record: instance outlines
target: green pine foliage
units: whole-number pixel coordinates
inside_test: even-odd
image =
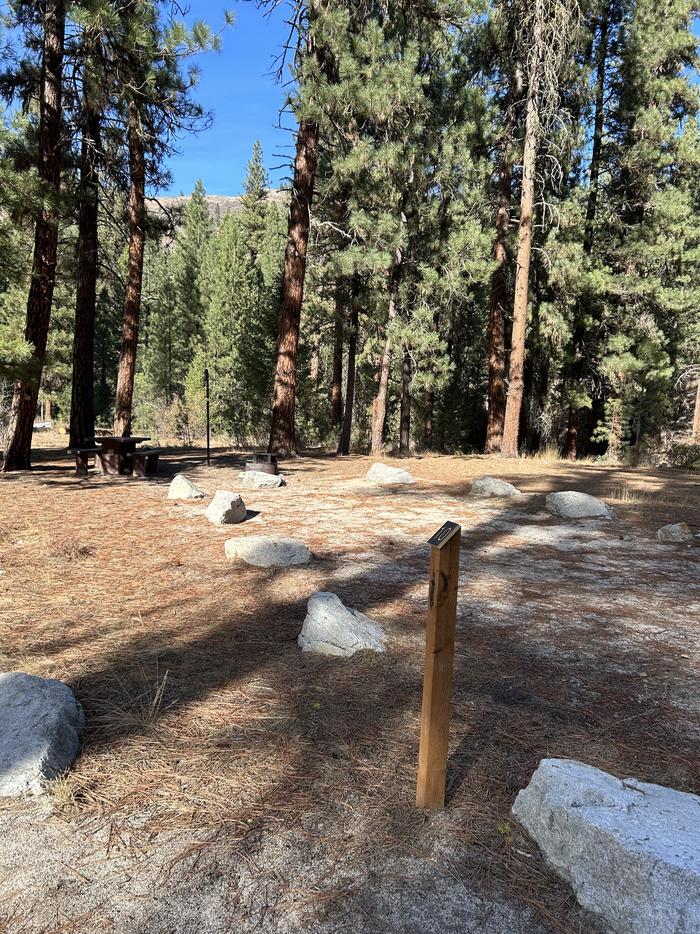
[[[505,332],[509,350],[519,218],[529,37],[520,31],[520,7],[504,0],[434,0],[377,4],[362,0],[316,0],[303,8],[288,104],[293,116],[319,125],[319,148],[298,355],[297,432],[300,444],[338,447],[338,429],[330,408],[338,319],[343,334],[342,391],[347,402],[349,338],[357,339],[351,448],[368,451],[383,358],[390,357],[383,446],[406,450],[405,415],[410,410],[409,446],[468,452],[484,449],[488,377],[487,347],[500,174],[505,161],[511,172],[506,277]],[[692,0],[583,0],[571,9],[570,54],[539,96],[542,117],[536,176],[536,212],[529,284],[521,453],[566,445],[575,415],[579,454],[611,459],[638,455],[667,439],[689,435],[700,363],[700,146],[697,44]],[[205,429],[204,372],[210,372],[212,432],[239,444],[263,444],[268,434],[290,192],[271,192],[261,145],[255,141],[237,211],[220,215],[200,180],[169,224],[153,208],[148,226],[134,405],[135,425],[155,436],[202,439]],[[167,178],[163,163],[177,132],[187,132],[205,116],[190,97],[198,75],[181,67],[189,52],[218,44],[201,23],[188,31],[151,5],[100,3],[69,5],[69,62],[80,60],[80,41],[98,29],[110,54],[89,59],[95,76],[108,75],[119,61],[133,75],[143,69],[142,115],[148,138],[148,182],[156,190]],[[0,143],[0,396],[23,371],[31,351],[23,336],[34,215],[42,199],[32,164],[37,122],[35,108],[38,22],[27,3],[12,3],[15,30],[26,34],[20,68],[0,76],[0,91],[26,107],[3,114]],[[124,99],[98,76],[106,114],[100,151],[100,253],[95,332],[95,406],[99,425],[111,423],[126,276],[127,178],[123,133]],[[64,421],[68,417],[75,268],[79,99],[68,89],[61,239],[52,324],[41,392]],[[81,85],[71,63],[66,88]]]

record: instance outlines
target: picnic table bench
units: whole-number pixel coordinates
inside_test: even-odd
[[[159,458],[162,448],[136,448],[131,454],[132,476],[137,477],[141,477],[158,473]]]
[[[157,473],[161,448],[137,448],[137,444],[151,439],[144,436],[109,436],[99,437],[80,446],[68,449],[68,453],[76,455],[76,476],[88,476],[89,456],[94,455],[95,467],[103,475],[130,475],[140,477]]]
[[[69,448],[67,453],[75,455],[76,465],[76,475],[81,476],[87,476],[89,467],[88,460],[90,455],[94,455],[96,460],[99,453],[99,447],[86,446],[82,447]]]

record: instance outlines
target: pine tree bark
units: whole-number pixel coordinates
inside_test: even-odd
[[[353,417],[356,376],[356,360],[357,340],[359,325],[358,283],[356,277],[353,277],[351,300],[351,316],[348,340],[347,379],[346,386],[345,407],[338,451],[338,455],[349,455]]]
[[[391,325],[397,314],[396,301],[396,294],[392,292],[389,301],[387,327],[384,348],[378,371],[377,391],[373,399],[370,434],[371,438],[370,453],[374,456],[380,455],[383,445],[383,439],[392,356]]]
[[[511,166],[505,159],[502,165],[499,186],[499,204],[496,225],[496,237],[494,245],[494,258],[497,264],[491,278],[490,306],[488,330],[488,405],[485,453],[492,454],[500,452],[502,443],[506,402],[505,375],[505,318],[504,311],[507,300],[507,252],[506,241],[510,219]]]
[[[577,457],[577,440],[579,424],[579,411],[573,406],[569,406],[566,438],[564,450],[564,457],[569,460],[575,461]]]
[[[3,465],[3,471],[27,469],[31,466],[31,441],[48,336],[57,260],[59,212],[56,202],[60,189],[62,143],[61,138],[61,104],[66,11],[64,0],[49,0],[45,5],[43,19],[43,44],[39,108],[39,139],[38,172],[47,194],[46,203],[36,221],[31,278],[26,310],[25,338],[32,348],[31,375],[15,382],[7,443]]]
[[[317,328],[312,335],[310,367],[309,373],[311,382],[315,392],[318,387],[320,364],[320,357],[319,334]]]
[[[427,393],[426,402],[426,408],[424,420],[424,443],[427,449],[431,449],[433,444],[434,428],[435,393],[432,389]]]
[[[295,450],[295,425],[296,373],[299,337],[311,212],[318,156],[319,128],[315,122],[304,119],[300,124],[297,137],[287,245],[285,256],[278,326],[277,358],[274,383],[269,452],[290,456]]]
[[[133,393],[139,330],[145,241],[145,158],[143,130],[137,105],[133,101],[129,103],[127,134],[128,138],[130,177],[128,263],[122,327],[122,340],[117,379],[114,429],[115,435],[131,436]]]
[[[403,259],[403,250],[400,246],[396,248],[395,255],[395,261],[389,277],[389,299],[386,331],[384,348],[378,371],[377,390],[372,405],[371,428],[371,442],[370,453],[374,456],[380,454],[382,449],[392,355],[392,324],[397,315],[398,291],[401,275]],[[406,222],[402,214],[402,223]]]
[[[622,397],[621,391],[612,398],[608,444],[606,454],[606,459],[614,462],[619,459],[622,447],[622,423],[621,419]]]
[[[342,389],[343,367],[343,296],[340,281],[336,286],[334,329],[333,362],[331,396],[331,421],[333,426],[340,426],[342,422]]]
[[[508,389],[501,450],[501,454],[506,457],[516,457],[518,453],[519,427],[524,387],[525,346],[530,266],[533,232],[536,166],[539,146],[539,125],[538,102],[542,37],[540,19],[537,19],[533,39],[535,46],[533,53],[534,64],[530,69],[527,97],[518,244]]]
[[[599,186],[604,123],[604,103],[607,59],[608,55],[610,21],[613,13],[611,7],[601,21],[597,55],[597,63],[594,110],[594,125],[591,154],[589,191],[587,201],[583,246],[584,255],[589,257],[592,251]],[[570,407],[564,450],[566,459],[576,460],[578,439],[579,413]],[[581,379],[582,364],[577,360],[584,339],[583,326],[580,321],[574,326],[573,345],[574,362],[572,366],[572,380]]]
[[[505,366],[506,353],[505,342],[505,310],[507,302],[508,259],[507,244],[511,213],[512,183],[512,150],[516,121],[516,106],[522,95],[523,80],[521,66],[516,62],[505,117],[505,127],[501,146],[498,185],[498,204],[494,245],[494,259],[497,265],[491,277],[490,304],[488,331],[488,403],[485,454],[495,454],[501,451],[506,405]]]
[[[409,347],[405,345],[402,362],[400,419],[399,456],[410,456],[411,401],[412,361]]]
[[[80,170],[80,195],[76,279],[76,295],[72,373],[72,388],[69,435],[71,448],[83,445],[94,439],[94,365],[95,317],[98,265],[98,188],[97,151],[100,128],[100,117],[92,105],[92,96],[87,78],[84,77],[82,112],[83,121]]]
[[[695,443],[700,444],[700,378],[699,376],[696,392],[693,421],[691,435],[691,440]]]
[[[434,415],[436,394],[432,385],[426,396],[423,437],[425,446],[429,449],[432,447],[434,434]],[[440,319],[440,313],[437,309],[433,314],[432,327],[433,332],[437,335],[439,331]],[[432,360],[430,366],[433,379],[435,378],[435,366]]]

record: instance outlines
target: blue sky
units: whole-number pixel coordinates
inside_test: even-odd
[[[241,193],[247,165],[255,139],[261,141],[271,183],[274,187],[287,175],[293,142],[291,114],[283,113],[281,121],[286,130],[278,127],[280,110],[285,98],[285,91],[269,73],[287,35],[282,8],[269,18],[251,2],[228,3],[224,0],[193,0],[189,18],[203,19],[216,31],[224,21],[224,7],[235,14],[235,23],[222,32],[223,46],[221,52],[198,56],[197,61],[200,71],[200,82],[194,96],[198,102],[213,113],[213,126],[195,136],[187,136],[177,141],[179,153],[169,159],[168,166],[173,178],[170,188],[160,194],[190,193],[197,178],[201,178],[207,191],[213,194],[232,195]]]

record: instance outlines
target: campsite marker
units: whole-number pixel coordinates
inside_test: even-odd
[[[461,533],[461,526],[453,522],[446,522],[428,541],[431,547],[429,594],[429,613],[426,634],[424,681],[421,721],[416,805],[420,808],[440,808],[444,806],[450,705],[452,684]]]

